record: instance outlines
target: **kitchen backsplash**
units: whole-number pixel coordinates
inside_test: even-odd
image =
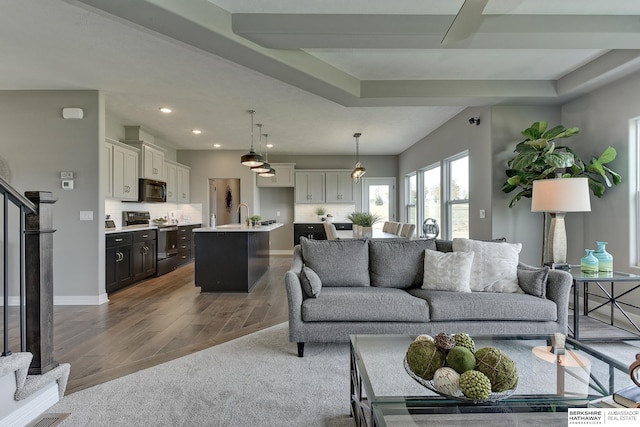
[[[177,218],[179,223],[202,223],[202,204],[155,203],[124,203],[118,200],[110,199],[105,199],[105,215],[110,215],[110,219],[114,220],[117,227],[122,226],[122,211],[149,211],[152,219],[163,217],[169,218],[172,215]]]
[[[355,211],[355,204],[320,204],[316,205],[312,204],[296,204],[294,211],[294,222],[318,222],[318,217],[314,210],[319,207],[323,207],[326,209],[327,213],[333,215],[333,222],[348,222],[347,217],[349,214]]]

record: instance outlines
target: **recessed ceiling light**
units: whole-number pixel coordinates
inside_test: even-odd
[[[167,107],[160,107],[159,109],[162,113],[166,113],[167,114],[172,112],[172,109]]]
[[[218,148],[222,147],[220,146],[222,145],[217,143],[212,145],[214,146],[212,147]]]
[[[273,144],[269,143],[270,144],[266,144],[267,149],[268,148],[272,148],[273,146]]]
[[[191,132],[194,134],[198,135],[202,133],[202,131],[198,129],[193,129]]]

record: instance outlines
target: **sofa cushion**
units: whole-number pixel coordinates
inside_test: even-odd
[[[424,253],[425,249],[435,249],[435,244],[433,240],[370,240],[369,245],[369,263],[371,286],[398,288],[420,287],[423,282],[423,275]]]
[[[540,268],[530,267],[526,267],[521,264],[517,270],[517,274],[519,286],[525,293],[542,298],[546,298],[546,289],[548,276],[550,268],[547,266]]]
[[[454,238],[452,245],[454,251],[462,251],[467,252],[472,250],[475,254],[471,271],[470,286],[472,291],[497,292],[522,292],[518,285],[517,272],[517,268],[519,260],[519,254],[522,247],[522,243],[509,243],[487,242],[475,240],[459,238]]]
[[[361,287],[370,285],[369,270],[369,257],[368,242],[364,240],[312,240],[302,237],[300,241],[304,263],[316,273],[321,280],[323,288],[337,286],[341,287],[348,286],[356,286]]]
[[[302,304],[302,319],[307,322],[342,321],[367,322],[365,321],[429,322],[429,310],[426,301],[409,295],[406,291],[398,289],[377,287],[355,288],[333,287],[331,288],[323,288],[322,293],[318,298],[309,298],[304,300]]]
[[[557,308],[555,303],[551,300],[539,298],[523,293],[509,293],[475,292],[468,293],[418,289],[409,289],[408,293],[428,302],[431,321],[454,321],[480,320],[544,321],[557,321]]]
[[[301,285],[305,293],[308,297],[315,298],[320,294],[322,283],[318,276],[310,267],[304,266],[302,270],[300,275],[300,279]]]
[[[471,292],[470,285],[470,276],[472,264],[474,256],[474,252],[442,252],[426,249],[424,255],[424,278],[422,286],[423,289],[429,289],[462,292]]]

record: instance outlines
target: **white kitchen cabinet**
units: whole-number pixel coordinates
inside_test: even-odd
[[[326,196],[326,203],[348,203],[352,204],[355,203],[354,196],[354,184],[349,171],[326,171],[325,174]]]
[[[276,171],[276,175],[272,177],[262,177],[256,174],[257,187],[294,187],[294,171],[295,163],[274,163],[270,166]]]
[[[177,165],[177,203],[189,203],[190,199],[190,168],[186,166],[182,165]]]
[[[139,168],[140,178],[143,178],[158,181],[166,182],[164,163],[164,151],[162,148],[155,146],[143,141],[132,141],[126,140],[123,142],[140,150],[139,163]]]
[[[295,172],[295,203],[325,203],[325,172],[308,171],[303,172]]]
[[[101,173],[101,179],[105,198],[113,198],[113,143],[106,141],[103,144],[101,162],[102,162]]]
[[[121,200],[138,201],[138,182],[139,150],[119,145],[113,144],[113,198]]]
[[[177,164],[169,162],[165,160],[164,169],[165,167],[166,191],[166,202],[177,202],[178,200]]]

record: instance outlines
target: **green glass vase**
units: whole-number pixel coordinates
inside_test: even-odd
[[[606,251],[606,246],[608,242],[596,242],[597,248],[592,254],[598,259],[599,265],[599,272],[613,272],[613,256]]]
[[[581,259],[581,272],[585,274],[589,274],[594,275],[598,273],[599,269],[599,260],[594,255],[594,250],[590,249],[585,249],[586,254]]]

